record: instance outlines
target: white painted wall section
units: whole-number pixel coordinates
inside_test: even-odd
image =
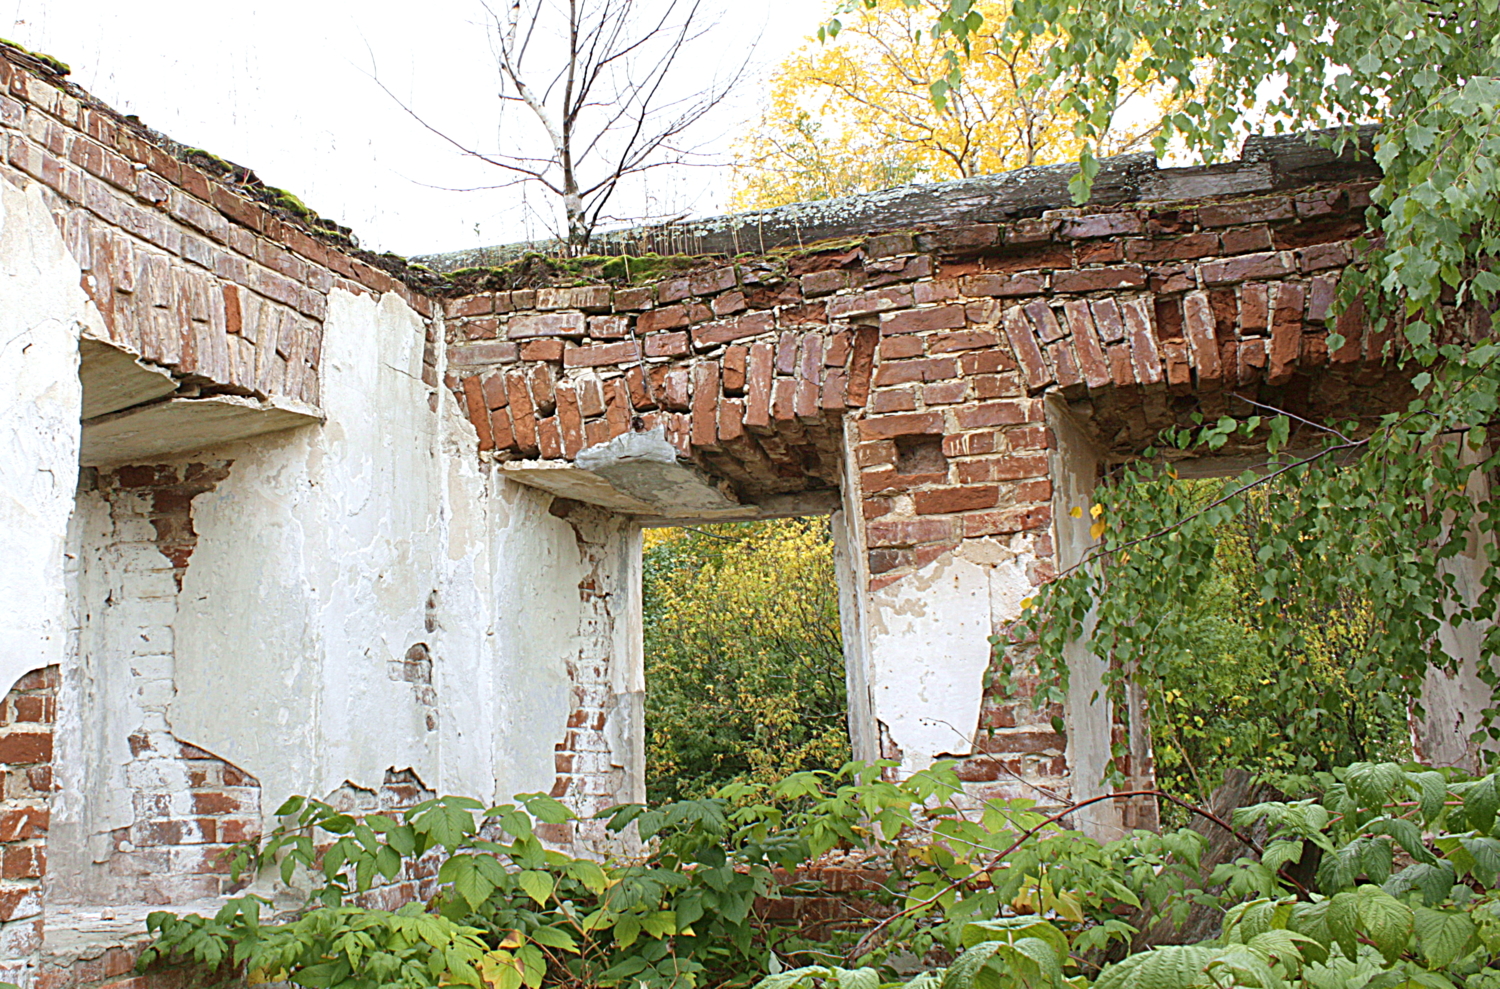
[[[0,461],[0,600],[5,603],[0,622],[0,690],[6,690],[27,671],[63,662],[67,646],[67,613],[64,570],[66,530],[77,486],[81,396],[78,374],[78,342],[81,332],[105,338],[104,322],[80,286],[80,268],[71,258],[38,186],[23,190],[0,181],[0,431],[8,445]]]

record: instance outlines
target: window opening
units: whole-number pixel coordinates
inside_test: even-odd
[[[846,678],[830,517],[810,517],[646,530],[643,593],[646,696],[646,792],[650,803],[702,797],[733,781],[775,782],[796,771],[838,768],[850,758]]]

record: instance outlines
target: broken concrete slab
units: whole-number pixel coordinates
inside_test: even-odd
[[[146,462],[170,454],[181,454],[231,441],[323,422],[317,409],[288,399],[262,401],[234,396],[213,396],[202,398],[176,398],[84,420],[80,458],[82,466],[102,466]]]

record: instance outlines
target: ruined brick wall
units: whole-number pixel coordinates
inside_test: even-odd
[[[36,180],[52,196],[57,221],[72,255],[83,270],[82,285],[104,316],[111,342],[175,373],[189,388],[265,398],[282,397],[317,405],[322,326],[329,294],[335,286],[358,292],[397,292],[417,310],[431,315],[432,302],[372,263],[376,257],[355,250],[338,231],[271,204],[253,174],[197,156],[119,114],[10,49],[0,48],[0,174],[18,184]],[[426,374],[436,384],[435,349]],[[410,279],[419,275],[397,266]]]
[[[87,549],[81,567],[80,662],[65,697],[82,707],[70,713],[75,754],[86,762],[68,766],[69,780],[83,790],[74,810],[75,821],[66,869],[48,891],[57,901],[162,904],[215,898],[234,889],[226,849],[261,832],[260,783],[242,769],[173,736],[168,710],[176,691],[173,675],[174,626],[183,576],[197,544],[191,502],[229,476],[230,462],[210,461],[133,467],[95,473],[94,488],[101,505],[94,524],[107,527],[100,545]],[[122,764],[110,765],[110,750],[86,751],[99,725],[128,732]],[[84,862],[80,843],[93,850]],[[112,809],[101,806],[108,794]]]
[[[778,493],[853,487],[863,516],[864,570],[870,593],[892,586],[966,546],[985,540],[992,560],[1024,560],[1032,587],[1053,576],[1053,441],[1045,403],[1061,400],[1111,456],[1129,458],[1167,426],[1189,424],[1192,413],[1244,415],[1261,399],[1310,416],[1387,406],[1405,387],[1382,363],[1386,339],[1367,333],[1357,306],[1340,320],[1346,344],[1331,354],[1325,342],[1335,283],[1363,229],[1370,181],[1362,178],[1276,194],[1053,210],[1009,222],[873,235],[856,244],[713,266],[640,287],[589,286],[476,293],[446,303],[447,384],[476,427],[483,455],[503,462],[537,458],[564,461],[622,434],[660,427],[677,450],[750,503]],[[1044,713],[990,696],[984,702],[974,754],[960,769],[980,793],[1036,797],[1035,784],[1068,795],[1066,745]],[[853,419],[853,476],[844,476],[844,419]],[[1149,777],[1147,753],[1132,770]]]
[[[52,791],[53,725],[56,719],[57,667],[48,667],[25,675],[0,702],[0,981],[21,982],[35,966],[42,942],[43,907],[42,886],[47,870],[47,839]]]

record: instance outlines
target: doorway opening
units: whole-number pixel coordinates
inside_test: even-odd
[[[800,770],[837,769],[851,758],[848,693],[832,518],[820,516],[649,529],[644,534],[643,612],[645,665],[646,796],[650,803],[705,797],[732,781],[772,783]]]

